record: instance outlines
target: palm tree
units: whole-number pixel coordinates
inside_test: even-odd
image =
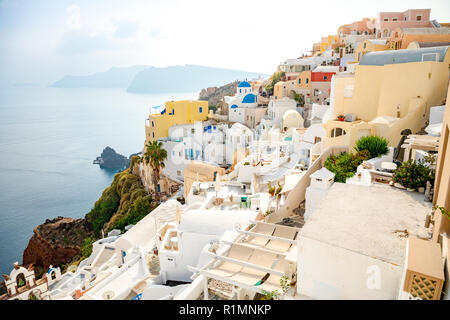
[[[157,194],[157,185],[160,178],[160,170],[166,167],[164,162],[167,157],[167,151],[161,147],[163,146],[162,142],[153,141],[148,143],[146,146],[146,151],[143,158],[146,164],[150,164],[153,171],[153,182],[154,186],[155,194]]]

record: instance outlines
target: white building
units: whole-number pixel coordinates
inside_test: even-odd
[[[254,137],[253,131],[247,127],[239,123],[235,123],[227,130],[226,137],[226,160],[227,164],[232,164],[239,161],[245,156],[246,150],[253,141]]]
[[[272,126],[282,129],[283,127],[283,116],[287,111],[292,110],[298,113],[297,108],[297,102],[294,100],[287,97],[282,98],[284,99],[276,100],[270,100],[268,108],[268,119],[272,121]],[[291,112],[289,118],[294,117]],[[304,126],[302,121],[300,129]],[[300,118],[296,117],[299,121],[301,117],[299,113]]]
[[[261,119],[264,115],[266,111],[266,107],[258,107],[260,98],[262,100],[265,100],[257,94],[257,93],[252,91],[252,87],[247,81],[243,81],[238,85],[237,89],[237,93],[233,96],[227,96],[223,98],[228,105],[228,118],[230,122],[237,122],[253,128],[259,123]]]

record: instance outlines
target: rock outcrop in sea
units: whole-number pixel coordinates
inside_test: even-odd
[[[103,151],[100,157],[99,158],[98,156],[96,160],[94,160],[94,164],[99,164],[101,168],[110,169],[123,169],[129,166],[130,164],[130,158],[128,158],[122,155],[117,153],[114,149],[108,146]]]

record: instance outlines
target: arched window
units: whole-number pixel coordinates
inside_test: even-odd
[[[345,130],[344,130],[341,128],[333,128],[331,132],[331,137],[333,138],[341,136],[346,134]]]
[[[25,278],[23,273],[19,273],[21,274],[17,275],[16,279],[17,287],[18,288],[25,286],[26,284]]]

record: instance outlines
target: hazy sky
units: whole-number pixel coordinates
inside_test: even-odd
[[[67,74],[82,75],[106,70],[113,66],[149,65],[158,66],[193,64],[238,69],[257,72],[272,73],[283,59],[299,57],[323,36],[336,33],[338,26],[368,17],[375,17],[378,11],[403,11],[410,8],[431,8],[431,18],[443,22],[450,22],[450,0],[422,1],[415,0],[339,1],[267,0],[191,0],[187,1],[177,0],[154,1],[150,0],[0,0],[0,85],[22,82],[33,82],[46,85]]]

